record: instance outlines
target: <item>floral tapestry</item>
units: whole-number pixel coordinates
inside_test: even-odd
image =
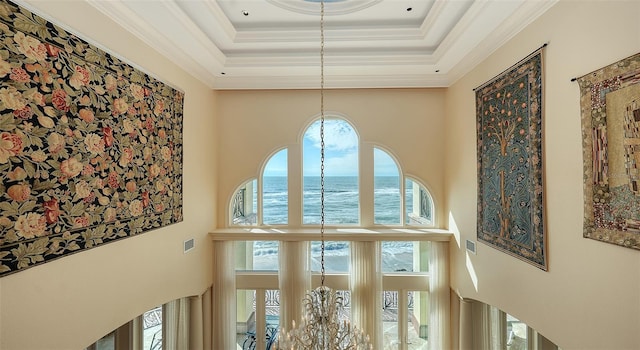
[[[182,114],[183,94],[51,23],[10,2],[2,0],[0,6],[0,182],[0,277],[73,253],[174,223],[182,221]]]
[[[475,89],[476,99],[478,177],[478,211],[477,236],[479,241],[525,261],[543,270],[547,270],[546,253],[546,240],[544,228],[542,146],[543,60],[543,47],[489,82]]]
[[[584,237],[635,249],[640,249],[640,53],[620,61],[577,79],[581,93],[580,99],[583,141],[584,183]]]

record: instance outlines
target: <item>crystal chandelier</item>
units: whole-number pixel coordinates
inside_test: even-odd
[[[369,350],[373,349],[368,336],[358,328],[351,325],[347,320],[339,321],[344,306],[342,297],[330,288],[325,286],[325,245],[324,236],[325,228],[324,189],[325,185],[324,176],[325,151],[324,132],[325,113],[324,108],[324,46],[325,42],[324,31],[324,0],[320,0],[320,32],[321,36],[320,55],[320,66],[321,70],[320,93],[321,100],[320,139],[321,152],[320,163],[320,201],[321,215],[320,226],[321,248],[321,286],[308,292],[303,299],[303,313],[302,320],[298,325],[293,321],[292,329],[288,331],[281,329],[278,337],[273,347],[278,350]]]

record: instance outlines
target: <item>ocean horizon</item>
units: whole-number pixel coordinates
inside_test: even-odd
[[[359,197],[358,176],[325,176],[325,225],[357,225],[359,218]],[[374,181],[374,216],[376,224],[398,225],[401,221],[400,177],[396,176],[375,176]],[[286,224],[288,220],[288,193],[286,176],[264,176],[263,181],[263,222],[269,225]],[[413,242],[384,242],[382,254],[383,272],[399,271],[413,271]],[[303,181],[303,224],[320,224],[320,176],[304,176]],[[325,264],[327,272],[348,272],[349,262],[349,242],[325,242]],[[270,241],[255,241],[254,246],[254,270],[278,270],[278,242]],[[312,242],[311,253],[311,270],[320,270],[320,242]],[[405,204],[407,212],[411,212],[413,190],[410,181],[405,187]]]

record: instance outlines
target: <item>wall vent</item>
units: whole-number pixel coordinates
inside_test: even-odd
[[[186,253],[194,248],[195,244],[194,240],[192,237],[191,239],[185,240],[184,243],[184,253]]]
[[[472,252],[470,253],[476,254],[476,241],[466,240],[466,247],[467,251]]]

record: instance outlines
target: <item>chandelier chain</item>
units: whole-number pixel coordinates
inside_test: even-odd
[[[342,296],[324,285],[325,281],[325,137],[324,76],[324,57],[325,41],[324,26],[325,4],[324,0],[320,0],[320,28],[321,36],[320,59],[320,164],[320,209],[321,267],[321,286],[307,293],[303,300],[304,311],[302,320],[298,326],[293,320],[291,330],[287,332],[284,328],[280,329],[279,335],[273,347],[278,350],[372,350],[373,348],[367,335],[357,327],[353,326],[346,320],[342,320],[344,309],[344,301]]]
[[[321,245],[321,286],[324,286],[325,278],[325,243],[324,239],[325,223],[325,201],[324,194],[325,180],[324,178],[325,156],[324,121],[325,121],[324,100],[324,48],[325,44],[324,23],[324,16],[325,6],[324,1],[320,1],[321,8],[320,13],[320,32],[321,36],[320,55],[320,67],[321,71],[320,78],[320,97],[321,101],[320,106],[321,121],[320,126],[321,153],[320,162],[320,194],[321,214],[320,223]]]
[[[320,78],[320,112],[321,116],[320,135],[321,148],[320,167],[320,202],[321,212],[320,225],[321,247],[321,288],[324,288],[325,278],[325,241],[324,237],[325,225],[325,181],[324,177],[325,169],[325,138],[324,131],[325,124],[324,97],[324,47],[325,43],[324,24],[324,0],[321,0],[320,23],[320,33],[321,37],[320,44],[320,67],[321,71]],[[322,317],[320,329],[326,334],[328,318]],[[322,349],[326,349],[326,335],[320,337],[320,345]],[[325,305],[326,301],[325,293],[321,293],[321,305]]]

